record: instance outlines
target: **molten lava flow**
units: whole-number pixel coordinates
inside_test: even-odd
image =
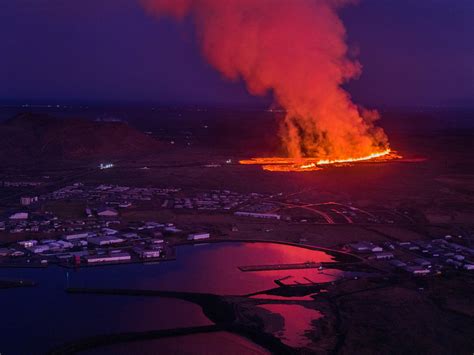
[[[270,171],[285,172],[311,171],[322,170],[321,166],[332,165],[344,165],[362,162],[384,162],[389,160],[402,158],[397,153],[389,149],[384,150],[379,152],[375,152],[365,156],[350,158],[330,160],[325,159],[317,160],[310,158],[295,159],[278,157],[260,158],[255,158],[239,161],[240,164],[247,165],[261,165],[264,170]]]
[[[354,158],[337,159],[333,160],[319,160],[316,165],[325,165],[329,164],[346,163],[350,163],[369,160],[386,156],[390,154],[392,150],[388,149],[383,150],[385,151],[372,153],[366,156]]]

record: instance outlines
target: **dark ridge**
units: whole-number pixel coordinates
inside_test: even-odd
[[[155,152],[161,148],[161,144],[157,140],[121,121],[94,121],[78,118],[61,119],[44,114],[22,113],[0,124],[0,158],[7,160],[34,159],[94,160],[101,158],[120,158],[140,154]]]

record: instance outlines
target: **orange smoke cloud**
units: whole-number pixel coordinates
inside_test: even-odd
[[[388,149],[388,140],[383,130],[373,125],[379,115],[374,111],[364,110],[352,102],[350,96],[340,85],[360,75],[362,65],[348,57],[345,28],[336,12],[342,6],[353,1],[341,0],[142,0],[146,9],[157,16],[173,16],[179,19],[192,15],[203,52],[208,61],[226,77],[235,80],[243,78],[250,93],[258,95],[271,91],[277,103],[285,109],[286,115],[281,125],[282,140],[289,156],[296,159],[307,157],[332,160],[366,156]]]

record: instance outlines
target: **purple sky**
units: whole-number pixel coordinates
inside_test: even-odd
[[[178,24],[171,21],[158,21],[146,15],[136,0],[87,0],[75,1],[53,0],[17,0],[2,2],[0,13],[0,102],[60,102],[187,103],[211,105],[249,105],[268,104],[269,98],[254,98],[247,94],[242,83],[232,83],[222,79],[201,57],[190,23]],[[359,58],[364,67],[363,77],[347,86],[356,101],[370,106],[422,106],[427,105],[474,106],[474,0],[361,0],[359,5],[345,8],[341,14],[347,27],[350,46],[360,51]]]

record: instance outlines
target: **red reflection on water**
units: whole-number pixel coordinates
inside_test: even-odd
[[[305,332],[311,329],[311,322],[323,317],[322,313],[316,310],[297,305],[277,304],[265,304],[258,306],[274,313],[281,315],[284,319],[284,325],[283,329],[275,334],[284,343],[293,347],[303,347],[308,345],[312,342],[305,336]]]
[[[296,301],[313,301],[312,295],[316,295],[318,293],[316,293],[304,296],[289,296],[291,297],[275,295],[267,294],[259,294],[251,296],[249,297],[252,298],[260,299],[273,300],[282,300],[289,301],[287,300]]]
[[[317,283],[333,281],[340,277],[341,272],[337,270],[326,270],[324,274],[315,269],[276,270],[253,272],[243,272],[239,270],[238,266],[254,265],[258,264],[269,265],[284,263],[325,262],[333,262],[333,257],[323,252],[282,244],[262,243],[218,243],[203,245],[179,247],[176,261],[148,267],[152,269],[140,275],[140,288],[200,292],[208,292],[220,294],[246,294],[277,287],[274,281],[288,277],[284,282],[288,284],[301,283]]]

